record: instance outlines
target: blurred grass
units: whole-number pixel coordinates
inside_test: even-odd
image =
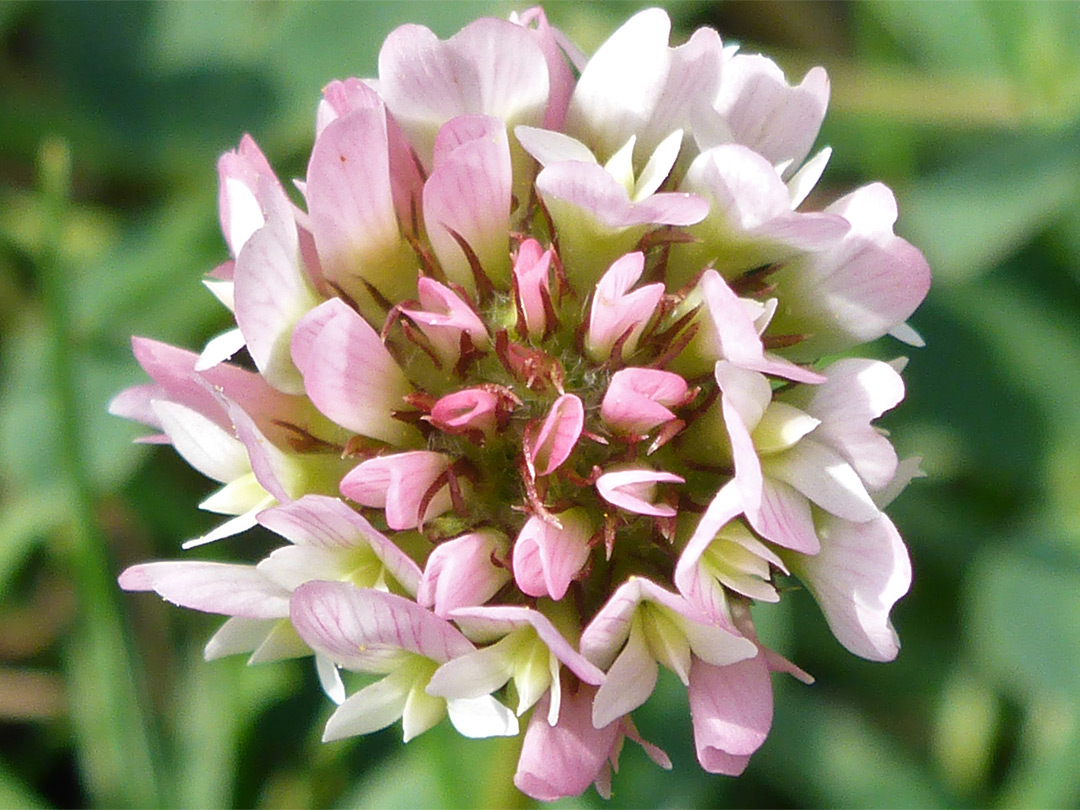
[[[445,37],[482,12],[506,14],[511,6],[491,3],[164,3],[1,4],[0,17],[0,459],[0,690],[19,684],[21,704],[39,712],[0,717],[0,806],[498,806],[523,797],[493,791],[512,772],[513,756],[496,741],[460,741],[444,726],[402,748],[399,729],[324,747],[317,738],[329,708],[304,664],[245,669],[241,661],[201,662],[197,651],[216,623],[113,588],[115,573],[136,560],[177,555],[178,539],[200,533],[208,519],[193,508],[206,484],[167,452],[129,443],[139,429],[105,414],[110,395],[140,378],[127,341],[133,332],[194,347],[225,326],[224,314],[198,280],[226,255],[216,221],[214,161],[248,130],[284,177],[302,175],[319,90],[330,78],[372,74],[381,39],[401,21],[423,22]],[[906,370],[908,401],[885,421],[904,455],[921,454],[929,477],[913,484],[891,510],[913,553],[916,584],[894,613],[905,650],[888,667],[858,661],[839,648],[805,593],[758,615],[764,637],[819,677],[812,688],[778,679],[775,731],[740,780],[709,777],[695,764],[684,695],[671,678],[635,717],[645,736],[669,750],[676,772],[664,775],[628,745],[610,806],[1074,806],[1080,802],[1080,499],[1080,4],[981,2],[667,3],[679,31],[710,23],[730,42],[776,55],[793,76],[822,63],[833,77],[831,112],[819,141],[836,149],[819,195],[824,199],[876,178],[891,184],[900,200],[899,232],[926,250],[936,284],[913,322],[928,340]],[[555,4],[548,14],[589,52],[639,4]],[[66,203],[37,178],[38,158],[48,143],[65,145],[73,161]],[[592,792],[566,806],[603,806]],[[873,352],[888,358],[902,347],[884,343]],[[60,681],[67,694],[60,703],[47,691]],[[259,548],[258,535],[233,548]]]

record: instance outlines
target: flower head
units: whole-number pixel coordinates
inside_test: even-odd
[[[748,605],[781,599],[778,576],[799,576],[817,599],[838,641],[860,656],[888,660],[899,650],[888,612],[910,583],[910,564],[897,531],[882,510],[913,473],[871,423],[904,397],[898,364],[823,356],[890,333],[912,335],[904,322],[925,294],[930,275],[920,252],[892,232],[896,204],[883,185],[866,186],[818,213],[798,210],[827,163],[828,149],[805,164],[826,107],[829,83],[819,67],[793,87],[766,57],[734,54],[710,28],[671,48],[667,15],[656,8],[634,16],[588,61],[535,8],[509,20],[479,19],[445,42],[416,24],[393,31],[381,49],[378,80],[333,81],[324,88],[299,208],[249,136],[219,161],[221,225],[231,257],[208,283],[235,315],[237,329],[215,339],[200,356],[140,339],[134,350],[153,382],[119,394],[113,412],[147,423],[198,470],[224,486],[201,505],[234,517],[197,542],[220,539],[259,524],[290,541],[256,565],[171,561],[134,566],[121,576],[122,588],[154,591],[177,604],[230,617],[208,647],[208,657],[246,650],[256,660],[314,654],[325,689],[339,702],[323,738],[360,735],[402,720],[406,741],[448,716],[464,736],[514,735],[530,711],[515,785],[542,800],[579,793],[593,782],[606,796],[624,737],[640,742],[662,768],[671,762],[638,736],[629,715],[652,695],[661,664],[687,685],[697,758],[708,771],[737,775],[768,734],[772,716],[771,669],[804,674],[756,639]],[[383,676],[346,699],[338,667]],[[225,362],[244,346],[256,372]]]

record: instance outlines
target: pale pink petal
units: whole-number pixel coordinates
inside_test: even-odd
[[[804,409],[822,421],[813,436],[835,449],[848,461],[870,489],[881,489],[895,476],[898,461],[896,453],[888,439],[871,426],[871,421],[899,403],[904,397],[904,380],[889,364],[872,360],[849,358],[835,362],[824,370],[827,381],[813,390]]]
[[[824,69],[817,67],[810,70],[798,86],[789,86],[780,68],[765,56],[739,53],[725,62],[717,109],[725,118],[736,141],[750,147],[775,165],[788,160],[795,167],[802,163],[814,142],[825,114],[829,97],[829,80]]]
[[[512,173],[509,146],[504,123],[494,118],[479,116],[461,116],[445,123],[434,145],[434,166],[423,190],[423,213],[428,235],[437,258],[450,279],[470,290],[477,288],[468,258],[452,232],[466,242],[486,274],[498,287],[509,288],[510,274],[508,235],[512,188]]]
[[[424,498],[428,491],[446,471],[451,460],[445,454],[428,451],[414,451],[372,458],[359,464],[341,480],[341,493],[364,506],[385,509],[386,522],[391,529],[400,530],[416,528],[420,524],[449,510],[452,505],[447,485],[442,486],[430,500],[423,517],[419,513]]]
[[[194,610],[259,620],[286,618],[289,614],[289,592],[258,572],[256,566],[196,561],[168,561],[147,563],[130,567],[121,574],[118,580],[121,588],[128,591],[154,591],[171,603]]]
[[[755,509],[747,508],[746,516],[754,530],[763,537],[778,545],[808,554],[817,554],[821,545],[815,529],[808,498],[783,481],[765,477],[762,484],[760,504]]]
[[[595,360],[602,360],[608,357],[617,341],[623,339],[622,354],[628,357],[636,350],[638,339],[653,316],[664,293],[664,284],[649,284],[630,293],[631,288],[641,276],[644,265],[644,255],[638,251],[625,255],[614,262],[597,284],[590,311],[589,327],[586,336],[586,349]]]
[[[459,390],[441,397],[432,407],[427,419],[437,428],[447,433],[458,434],[470,431],[478,431],[490,438],[497,426],[496,415],[499,399],[495,393],[481,388],[468,388]]]
[[[444,618],[454,609],[485,604],[510,579],[511,573],[504,564],[496,564],[495,559],[504,559],[509,549],[509,540],[499,531],[488,529],[470,533],[441,543],[429,554],[416,594],[418,603],[433,610],[436,615]]]
[[[711,263],[723,275],[730,276],[764,265],[783,261],[793,256],[837,243],[850,228],[845,219],[833,213],[799,213],[792,210],[789,191],[771,163],[746,147],[736,144],[724,144],[702,153],[690,164],[679,190],[693,193],[707,200],[710,206],[708,216],[691,230],[698,242],[672,246],[670,268],[677,273],[672,283],[681,283]]]
[[[907,593],[911,582],[911,567],[908,553],[899,534],[888,517],[883,514],[873,520],[856,523],[825,515],[819,522],[818,531],[821,537],[821,549],[815,556],[787,555],[793,572],[803,581],[817,600],[835,636],[850,652],[871,660],[886,661],[896,658],[899,648],[899,639],[889,619],[889,612],[897,600]]]
[[[520,14],[516,22],[533,32],[533,37],[543,53],[548,67],[549,83],[549,95],[547,108],[543,120],[543,126],[553,129],[561,128],[575,83],[575,79],[563,48],[560,44],[561,32],[549,25],[542,8],[533,7]],[[535,22],[535,28],[528,27]]]
[[[221,229],[232,256],[237,256],[249,237],[266,223],[262,206],[257,196],[260,192],[260,179],[265,179],[280,188],[280,184],[271,166],[251,136],[246,134],[241,139],[238,149],[224,154],[219,158],[217,166],[219,180],[218,203]]]
[[[824,380],[822,375],[778,358],[767,358],[755,324],[740,300],[715,270],[709,270],[703,275],[700,285],[705,301],[704,316],[701,320],[704,334],[700,339],[713,349],[711,360],[725,359],[739,367],[807,383],[818,383]]]
[[[766,476],[788,483],[824,510],[849,520],[864,521],[876,518],[880,513],[854,469],[838,453],[808,436],[784,452],[769,456],[761,463]]]
[[[645,368],[627,368],[617,371],[611,378],[601,404],[601,418],[612,428],[632,434],[643,435],[659,425],[675,418],[675,414],[668,408],[684,402],[689,389],[685,380],[677,374],[659,369]]]
[[[472,652],[474,646],[449,623],[408,599],[381,591],[357,588],[344,582],[308,582],[294,591],[290,604],[290,618],[298,633],[314,649],[325,654],[344,668],[367,672],[382,672],[387,663],[398,660],[402,651],[413,653],[441,662]]]
[[[726,361],[717,361],[714,374],[721,391],[721,407],[728,436],[731,444],[737,482],[743,502],[748,514],[758,511],[762,500],[763,476],[759,459],[750,432],[760,421],[771,399],[771,389],[766,378],[759,373],[739,368]]]
[[[386,299],[392,302],[403,300],[412,293],[416,275],[407,271],[417,262],[401,239],[391,182],[386,115],[380,105],[355,108],[326,126],[316,140],[308,166],[306,195],[310,211],[312,231],[324,275],[360,302],[366,314],[372,305],[364,283],[372,285]]]
[[[198,412],[179,404],[165,400],[151,402],[152,407],[158,422],[178,453],[193,467],[204,475],[222,483],[228,483],[250,472],[251,466],[244,445],[229,431],[224,430]]]
[[[555,400],[547,416],[532,441],[526,445],[525,451],[529,456],[538,476],[549,475],[569,458],[583,430],[585,419],[584,405],[580,398],[573,394],[564,394]]]
[[[420,309],[402,308],[401,312],[415,322],[423,333],[429,338],[440,356],[450,364],[456,363],[461,354],[461,338],[464,333],[478,349],[486,349],[489,343],[489,336],[483,323],[470,306],[448,287],[428,278],[421,278],[417,283]]]
[[[235,316],[250,354],[266,381],[279,390],[292,394],[303,394],[303,383],[290,357],[289,344],[292,329],[300,318],[318,303],[318,297],[301,257],[297,228],[291,205],[282,189],[271,189],[267,180],[261,179],[259,184],[267,223],[250,237],[237,257],[234,276]]]
[[[444,43],[428,29],[418,25],[404,25],[394,30],[385,40],[379,55],[378,69],[381,94],[394,118],[400,123],[425,167],[430,168],[436,134],[445,122],[462,115],[484,115],[502,119],[510,127],[518,124],[539,125],[544,117],[549,95],[549,72],[545,55],[533,32],[507,21],[484,18],[471,23]]]
[[[108,404],[108,412],[112,415],[139,422],[145,425],[161,429],[161,423],[153,409],[153,400],[161,400],[167,398],[162,387],[154,383],[130,386],[114,396]],[[168,441],[166,436],[164,441]]]
[[[313,310],[298,326],[293,351],[295,361],[303,376],[306,392],[319,410],[337,423],[360,434],[398,445],[408,445],[417,439],[416,429],[392,417],[392,411],[404,407],[403,397],[411,392],[411,386],[371,326],[340,299],[331,299]]]
[[[656,483],[683,483],[685,479],[672,473],[644,468],[636,468],[602,474],[596,482],[596,488],[603,499],[616,506],[638,514],[662,517],[671,517],[677,514],[677,509],[664,503],[653,504],[650,499],[654,496]]]
[[[841,216],[851,224],[849,233],[832,248],[807,255],[790,263],[771,277],[785,306],[773,323],[779,333],[807,334],[808,338],[785,353],[791,358],[800,359],[835,353],[880,337],[908,319],[925,297],[930,285],[930,268],[919,250],[893,233],[897,210],[894,196],[886,186],[876,183],[861,188],[835,202],[826,209],[827,214]]]
[[[614,722],[598,730],[592,724],[592,703],[594,691],[583,685],[576,690],[564,690],[557,724],[550,726],[547,721],[549,697],[546,693],[537,705],[526,731],[514,783],[519,790],[540,801],[551,801],[563,797],[580,795],[601,774],[620,736],[620,725]]]
[[[415,594],[420,583],[421,572],[419,566],[387,537],[378,531],[362,516],[339,499],[316,494],[308,494],[298,500],[262,511],[257,518],[260,524],[300,546],[331,551],[347,549],[362,545],[369,546],[393,577],[409,594]]]
[[[657,680],[659,667],[649,650],[644,636],[635,624],[631,630],[626,644],[607,672],[605,681],[598,689],[592,708],[593,727],[602,728],[644,704],[653,691]]]
[[[561,529],[536,516],[529,517],[515,541],[512,562],[515,581],[521,590],[532,597],[549,596],[557,601],[562,599],[573,579],[587,562],[590,551],[588,542],[593,533],[593,528],[582,510],[572,510],[555,515],[561,524]]]
[[[229,364],[220,364],[201,373],[195,371],[196,353],[153,340],[136,337],[132,339],[133,352],[138,362],[160,389],[159,399],[167,399],[196,411],[225,430],[231,431],[232,427],[224,406],[214,394],[219,392],[242,407],[257,423],[265,434],[281,442],[292,434],[282,425],[294,425],[316,437],[335,442],[340,439],[340,429],[326,421],[304,397],[287,395],[268,385],[261,375]]]
[[[695,658],[690,671],[689,699],[695,746],[699,763],[707,772],[737,775],[743,771],[750,756],[759,748],[766,738],[772,722],[773,703],[771,681],[763,656],[759,656],[725,666],[713,666]]]
[[[720,530],[743,511],[740,491],[736,482],[730,482],[719,490],[700,519],[694,532],[679,558],[674,573],[674,582],[681,594],[710,617],[715,619],[724,616],[726,602],[723,589],[715,579],[702,573],[698,564],[701,556],[713,541]]]
[[[572,647],[546,616],[536,610],[524,607],[510,606],[484,606],[457,609],[450,616],[470,635],[502,637],[514,629],[530,625],[556,658],[585,683],[599,685],[604,679],[603,673]]]

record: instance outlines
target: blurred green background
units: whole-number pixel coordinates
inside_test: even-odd
[[[478,14],[511,10],[491,3],[5,3],[0,9],[0,807],[457,806],[528,804],[509,787],[515,759],[511,744],[459,739],[445,724],[403,747],[398,726],[362,739],[325,746],[317,741],[331,706],[318,690],[309,661],[247,668],[240,659],[203,663],[200,650],[219,620],[173,608],[152,596],[119,594],[114,576],[132,562],[179,555],[179,542],[212,524],[194,505],[211,487],[170,451],[131,444],[139,429],[105,413],[111,394],[142,379],[127,344],[132,332],[196,348],[226,326],[226,314],[198,280],[227,255],[216,220],[216,157],[250,131],[284,178],[303,175],[319,90],[329,79],[373,74],[379,42],[402,21],[423,22],[445,37]],[[800,591],[758,618],[764,638],[819,678],[813,687],[777,678],[775,729],[740,780],[708,776],[695,763],[684,691],[671,678],[635,716],[644,735],[670,752],[676,770],[664,774],[628,745],[610,806],[1066,807],[1080,804],[1080,141],[1080,5],[1069,3],[955,2],[789,3],[667,3],[680,40],[697,25],[713,25],[727,41],[770,54],[794,77],[821,63],[832,76],[832,105],[819,143],[834,146],[834,158],[817,193],[820,202],[873,179],[889,183],[901,201],[897,231],[924,249],[936,276],[929,298],[912,320],[929,345],[909,352],[908,400],[884,421],[903,455],[921,455],[928,477],[915,482],[891,510],[912,552],[916,581],[893,615],[905,648],[890,666],[856,660],[836,643],[809,597]],[[639,4],[553,4],[548,15],[589,53]],[[256,535],[203,553],[255,557],[269,545]],[[869,351],[889,358],[905,348],[891,342]],[[592,791],[567,806],[604,804]]]

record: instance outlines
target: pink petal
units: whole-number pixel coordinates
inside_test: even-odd
[[[585,420],[584,405],[580,398],[573,394],[564,394],[556,399],[533,441],[527,444],[525,451],[531,459],[537,475],[542,476],[549,475],[568,459],[582,432]]]
[[[368,459],[357,466],[341,480],[341,493],[364,506],[384,509],[388,527],[396,530],[413,529],[425,521],[449,510],[452,504],[447,486],[442,486],[429,503],[423,517],[419,513],[421,504],[428,490],[447,469],[451,459],[444,454],[428,451],[412,451]]]
[[[335,422],[362,435],[399,445],[411,444],[417,438],[415,429],[392,417],[392,411],[404,407],[403,397],[411,392],[411,386],[371,326],[340,299],[331,299],[313,310],[298,324],[293,341],[293,357],[304,379],[304,385],[309,397],[319,410]]]
[[[429,29],[416,25],[404,25],[394,30],[385,40],[379,55],[379,76],[380,92],[393,116],[401,125],[425,167],[430,168],[436,134],[445,122],[462,115],[488,115],[505,121],[508,127],[518,124],[538,125],[544,116],[549,94],[549,75],[546,58],[532,31],[503,20],[483,18],[470,24],[443,43]]]
[[[627,368],[617,371],[611,378],[601,404],[601,417],[611,427],[631,434],[642,435],[676,417],[669,407],[683,403],[689,389],[684,379],[677,374],[659,369],[643,368]]]
[[[427,419],[437,428],[447,433],[458,434],[474,431],[479,431],[489,439],[497,427],[496,415],[499,399],[496,394],[481,388],[466,388],[443,396],[433,405]]]
[[[461,354],[461,335],[466,334],[477,348],[486,349],[489,343],[489,336],[483,323],[470,306],[448,287],[426,277],[416,282],[421,309],[402,308],[401,312],[415,322],[423,333],[431,340],[440,356],[450,364],[456,363]]]
[[[547,328],[547,313],[544,303],[544,294],[550,295],[549,269],[553,252],[550,248],[543,252],[539,243],[533,239],[526,239],[521,244],[514,262],[513,269],[516,296],[525,319],[527,331],[530,337],[535,339],[541,336]]]
[[[655,492],[655,485],[659,483],[683,483],[685,479],[672,473],[644,468],[637,468],[602,474],[596,482],[596,487],[602,498],[614,505],[634,513],[660,517],[671,517],[677,514],[677,509],[666,504],[654,504],[649,500]]]
[[[384,535],[376,530],[366,519],[339,499],[316,494],[308,494],[297,500],[262,511],[257,517],[260,524],[298,545],[315,549],[336,550],[352,548],[363,545],[370,547],[393,577],[409,594],[415,594],[420,583],[421,571],[415,562]]]
[[[152,383],[128,387],[117,394],[108,403],[108,412],[112,415],[139,422],[145,425],[161,429],[160,421],[153,409],[153,401],[157,399],[164,399],[166,395],[160,386]]]
[[[771,163],[746,147],[736,144],[725,144],[701,153],[691,164],[680,186],[681,190],[694,193],[707,200],[710,206],[708,216],[690,232],[700,241],[673,247],[671,257],[679,276],[673,282],[680,283],[711,262],[722,275],[730,276],[766,264],[779,262],[804,251],[818,249],[837,243],[849,227],[842,217],[827,213],[799,213],[792,211],[789,191]]]
[[[815,596],[836,638],[850,651],[869,660],[886,661],[894,659],[899,651],[899,640],[888,617],[891,607],[908,591],[911,581],[911,566],[907,551],[899,534],[888,517],[883,514],[874,520],[856,523],[825,515],[820,522],[821,550],[814,556],[790,555],[789,560],[793,571]]]
[[[612,755],[620,736],[619,723],[612,723],[601,729],[594,728],[592,721],[592,703],[594,691],[585,685],[575,690],[563,690],[558,723],[554,727],[547,723],[549,696],[545,694],[535,708],[526,731],[514,783],[518,789],[535,799],[548,802],[563,797],[580,795],[598,777]]]
[[[573,579],[587,562],[590,551],[588,542],[593,533],[593,527],[581,510],[571,510],[556,515],[562,526],[558,528],[538,517],[529,517],[516,539],[513,552],[513,570],[516,583],[523,592],[534,597],[548,596],[557,601],[562,599]]]
[[[820,545],[807,498],[785,482],[767,477],[763,481],[760,504],[754,509],[747,508],[746,515],[753,529],[764,538],[778,545],[808,554],[817,554]]]
[[[429,556],[416,594],[418,603],[433,610],[436,615],[446,618],[450,612],[459,608],[482,605],[495,595],[511,576],[510,571],[503,565],[496,565],[495,558],[504,558],[509,548],[509,541],[502,533],[492,530],[482,530],[440,543]]]
[[[474,253],[485,273],[499,288],[509,288],[510,273],[508,240],[512,174],[509,146],[504,123],[498,119],[480,116],[462,116],[451,120],[442,127],[434,146],[434,168],[424,187],[423,196],[424,220],[430,241],[443,269],[452,280],[472,291],[476,286],[468,259],[451,231],[463,239]]]
[[[168,561],[141,564],[127,568],[118,579],[121,588],[128,591],[154,591],[166,600],[182,607],[212,613],[255,619],[279,619],[289,616],[289,592],[259,573],[254,566],[200,561]]]
[[[542,8],[534,7],[520,14],[517,22],[533,32],[533,37],[543,53],[548,67],[549,83],[549,95],[547,108],[543,120],[543,127],[556,130],[562,126],[575,84],[575,78],[559,41],[561,32],[549,25]],[[535,22],[535,28],[528,27]]]
[[[386,115],[381,106],[358,107],[326,125],[316,140],[308,166],[306,195],[310,211],[312,231],[324,275],[361,302],[366,314],[370,299],[363,282],[373,285],[384,298],[392,302],[403,300],[411,294],[416,275],[407,271],[417,262],[401,239],[391,182]]]
[[[695,658],[690,671],[689,701],[698,761],[706,771],[735,776],[743,771],[750,757],[763,743],[771,727],[773,704],[771,681],[763,656],[759,656],[722,667],[713,666]]]
[[[357,588],[345,582],[308,582],[294,591],[290,606],[290,618],[299,635],[314,649],[327,655],[338,664],[357,671],[384,672],[385,663],[396,658],[401,651],[411,652],[441,663],[473,651],[473,645],[449,623],[408,599],[381,591]]]

